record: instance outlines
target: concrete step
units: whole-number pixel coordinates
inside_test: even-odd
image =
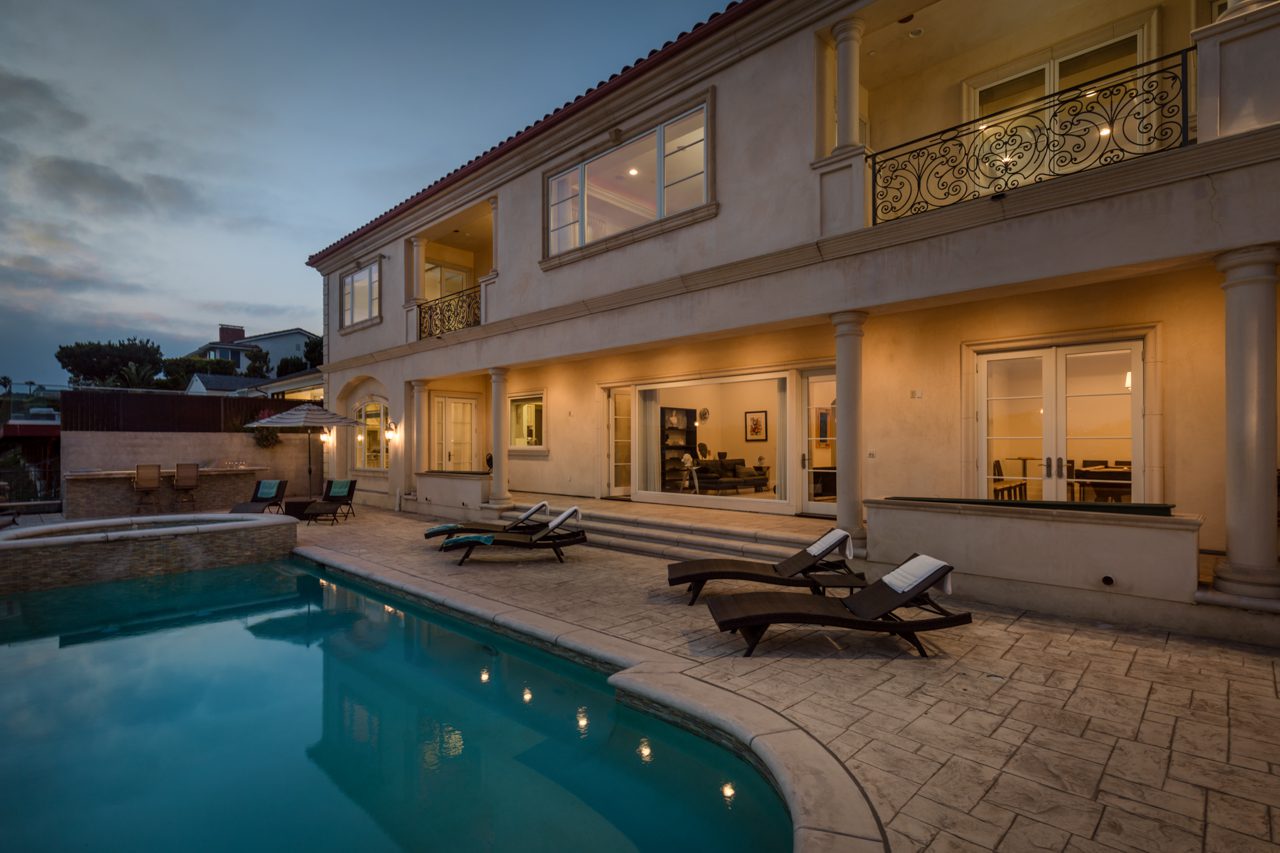
[[[618,512],[590,510],[582,513],[581,528],[587,531],[591,545],[627,552],[643,554],[673,561],[725,557],[752,559],[773,562],[783,559],[811,542],[813,537],[759,529],[760,516],[745,517],[742,524],[722,525],[685,521],[669,522],[658,519],[633,516]],[[503,514],[504,519],[513,519],[531,505],[526,502]],[[552,505],[551,512],[553,516],[572,505],[567,498],[564,505]],[[854,551],[861,558],[865,558],[865,548]]]

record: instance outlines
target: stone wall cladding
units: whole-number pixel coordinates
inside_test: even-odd
[[[0,597],[38,590],[115,581],[138,577],[170,574],[277,559],[290,553],[296,545],[296,519],[278,516],[248,518],[236,516],[219,523],[205,523],[186,527],[131,531],[124,533],[91,533],[0,542]]]
[[[201,473],[194,494],[194,504],[179,504],[170,473],[161,474],[161,487],[156,497],[157,509],[144,508],[143,514],[149,514],[192,511],[224,510],[250,499],[257,479],[270,479],[266,470],[245,470],[231,472]],[[138,510],[138,497],[133,488],[131,477],[104,477],[67,477],[63,479],[63,514],[67,520],[131,516]]]

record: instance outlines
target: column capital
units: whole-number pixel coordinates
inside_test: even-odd
[[[430,380],[420,379],[411,380],[411,384],[415,391],[422,391],[428,388]]]
[[[1280,263],[1280,245],[1260,245],[1231,250],[1218,255],[1214,258],[1218,271],[1225,273],[1247,266],[1269,266],[1273,268]]]
[[[862,334],[862,327],[869,316],[868,312],[855,310],[838,312],[830,314],[830,319],[836,330],[836,334]]]
[[[505,378],[510,370],[506,367],[490,367],[488,370],[492,380],[499,380]]]
[[[492,196],[486,199],[492,211],[496,211],[498,204],[498,196]]]
[[[857,17],[851,17],[842,20],[833,25],[831,29],[832,34],[837,42],[852,40],[860,40],[865,31],[865,21]]]

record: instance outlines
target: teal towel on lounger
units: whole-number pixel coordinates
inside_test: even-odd
[[[425,535],[428,536],[443,534],[453,530],[459,529],[462,525],[457,523],[450,523],[436,526],[428,530]]]
[[[452,537],[446,540],[446,544],[459,543],[471,543],[488,545],[492,545],[494,541],[494,536],[487,534],[469,534],[465,535]]]

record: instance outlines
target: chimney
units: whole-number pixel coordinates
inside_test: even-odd
[[[219,343],[234,343],[246,337],[244,327],[223,324],[219,324]]]

